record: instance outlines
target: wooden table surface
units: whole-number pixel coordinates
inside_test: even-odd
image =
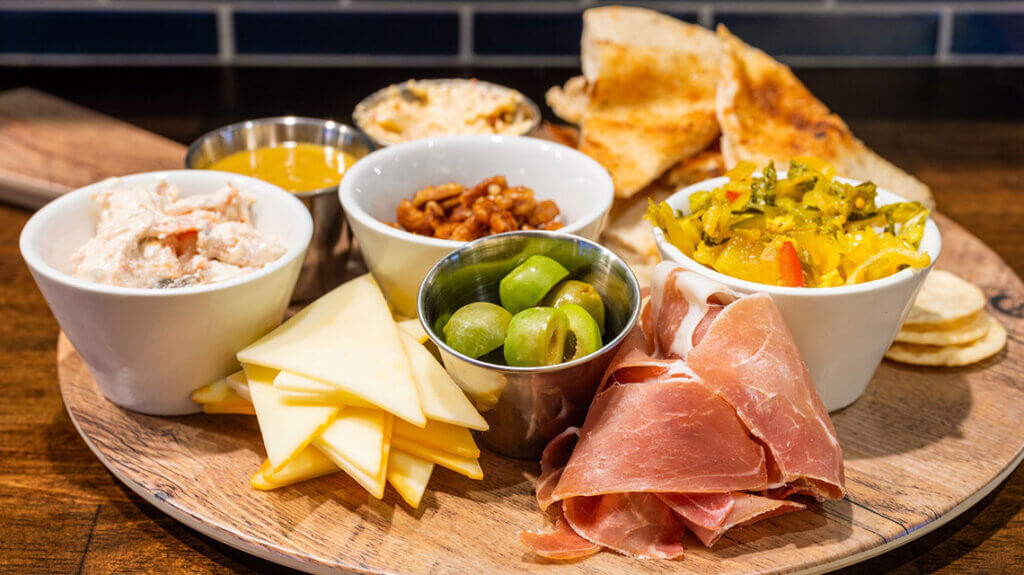
[[[57,386],[55,351],[58,328],[18,253],[17,236],[30,213],[0,203],[0,413],[0,572],[153,572],[220,573],[277,572],[285,570],[225,546],[176,523],[120,485],[92,455],[74,429],[62,405]],[[951,121],[851,122],[856,132],[880,153],[912,172],[932,186],[941,210],[994,248],[1021,275],[1024,270],[1024,124]],[[1019,573],[1024,563],[1024,468],[1020,469],[983,501],[946,526],[902,548],[844,571],[848,573]],[[1024,314],[1024,301],[1014,303]]]

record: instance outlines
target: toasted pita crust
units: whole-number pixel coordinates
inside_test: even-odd
[[[576,76],[569,79],[564,86],[553,86],[547,91],[545,98],[548,105],[557,116],[568,123],[577,125],[581,123],[583,115],[587,107],[590,96],[590,87],[583,76]]]
[[[855,137],[843,120],[834,114],[801,83],[787,66],[777,62],[765,53],[749,46],[734,36],[723,26],[719,24],[718,33],[725,48],[725,57],[721,58],[722,73],[717,96],[717,116],[722,132],[721,142],[723,155],[729,167],[743,160],[761,164],[771,160],[784,166],[794,157],[807,156],[819,158],[833,165],[839,174],[855,179],[868,180],[905,198],[919,201],[934,208],[934,201],[927,186],[874,153]]]
[[[708,31],[648,10],[637,8],[608,7],[588,10],[584,15],[583,56],[584,74],[591,89],[591,95],[582,117],[580,150],[597,160],[609,170],[615,183],[617,196],[630,197],[652,182],[674,164],[705,149],[718,135],[715,101],[720,54],[719,40]]]
[[[659,179],[631,198],[615,200],[609,216],[608,223],[600,239],[602,243],[617,253],[631,268],[643,285],[648,282],[653,268],[660,260],[650,223],[643,219],[650,201],[661,202],[680,188],[724,174],[724,163],[717,142],[697,155],[682,161],[668,171]]]

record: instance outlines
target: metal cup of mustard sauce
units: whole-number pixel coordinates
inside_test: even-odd
[[[522,231],[489,236],[466,244],[438,262],[422,282],[418,297],[419,318],[429,337],[437,347],[447,371],[467,394],[489,423],[490,429],[480,434],[481,442],[492,450],[511,457],[536,459],[550,440],[569,427],[582,425],[592,399],[608,366],[623,340],[639,318],[641,298],[638,282],[626,264],[606,247],[582,238],[558,232]],[[590,283],[601,296],[606,309],[604,345],[598,351],[573,361],[541,367],[513,367],[491,363],[463,355],[448,346],[435,323],[468,303],[480,301],[498,302],[499,281],[530,255],[545,255],[561,263],[570,273],[568,277]]]
[[[333,161],[350,164],[374,150],[374,144],[360,131],[347,125],[328,120],[290,116],[251,120],[224,126],[203,135],[190,145],[185,158],[185,167],[191,169],[222,169],[216,163],[237,153],[271,149],[283,152],[287,148],[305,144],[326,147],[328,152],[337,154]],[[306,206],[313,218],[314,225],[313,236],[293,296],[293,302],[310,301],[339,285],[344,279],[345,269],[352,247],[351,231],[337,198],[337,183],[314,189],[294,190],[283,182],[278,184],[292,192]],[[243,168],[261,169],[255,163],[254,156],[250,156],[251,164]],[[259,173],[245,171],[246,175],[261,177]]]

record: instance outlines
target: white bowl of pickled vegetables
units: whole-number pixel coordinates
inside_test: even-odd
[[[724,177],[707,180],[681,190],[661,204],[651,206],[648,213],[661,256],[742,293],[768,292],[782,312],[826,407],[832,412],[852,404],[863,392],[905,318],[918,288],[938,257],[941,246],[940,232],[924,207],[871,184],[837,177],[829,166],[808,160],[792,163],[786,172],[742,163]]]

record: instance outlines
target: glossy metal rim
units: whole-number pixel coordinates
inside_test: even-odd
[[[241,129],[264,125],[295,125],[299,124],[317,126],[323,128],[337,128],[340,134],[351,135],[366,145],[368,155],[379,147],[372,138],[356,127],[332,120],[300,116],[276,116],[243,121],[225,125],[202,134],[189,145],[184,160],[185,169],[200,169],[193,166],[193,159],[201,147],[207,140],[226,132],[237,131]],[[300,198],[307,198],[337,191],[338,185],[302,192],[288,192]]]
[[[386,147],[400,144],[415,140],[389,142],[384,140],[380,140],[370,135],[365,129],[361,119],[365,114],[368,107],[384,97],[391,88],[398,87],[414,82],[424,84],[439,84],[459,82],[474,82],[510,92],[516,94],[530,111],[532,118],[526,130],[519,134],[492,134],[506,136],[524,136],[532,132],[539,127],[542,118],[539,106],[530,98],[518,90],[492,82],[469,78],[436,78],[432,79],[410,80],[389,85],[375,91],[361,100],[355,107],[352,114],[353,120],[359,130],[364,134],[378,147]],[[431,136],[431,138],[441,137],[441,135]]]
[[[642,300],[638,281],[629,266],[617,255],[607,248],[595,242],[579,236],[558,232],[531,230],[509,232],[483,237],[468,243],[450,253],[436,263],[425,277],[418,292],[417,301],[417,312],[420,323],[431,340],[441,349],[466,362],[478,367],[509,373],[520,373],[535,374],[555,372],[574,367],[587,362],[610,351],[620,343],[636,325],[640,312]],[[616,338],[591,354],[568,362],[542,367],[519,367],[498,365],[471,358],[451,348],[435,334],[432,326],[428,326],[424,318],[424,304],[426,287],[433,283],[442,265],[448,261],[460,257],[466,251],[472,249],[478,245],[499,238],[511,236],[535,237],[583,243],[597,250],[612,261],[622,265],[627,272],[626,279],[634,303],[628,320]]]

